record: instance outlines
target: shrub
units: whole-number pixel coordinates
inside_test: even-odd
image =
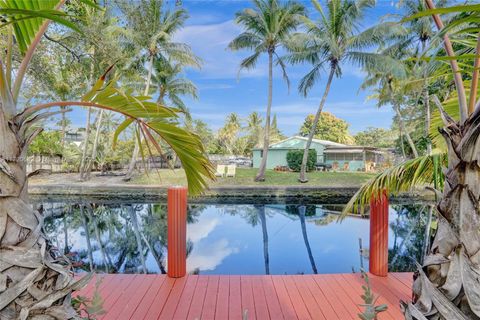
[[[288,151],[286,158],[288,166],[291,170],[296,171],[300,171],[304,150],[292,150]],[[308,154],[307,165],[307,171],[310,171],[314,169],[317,159],[317,153],[315,149],[310,149]]]

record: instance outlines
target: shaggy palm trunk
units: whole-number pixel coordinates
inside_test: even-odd
[[[331,85],[336,70],[336,66],[332,65],[330,72],[324,92],[323,96],[320,103],[316,114],[309,132],[308,139],[304,150],[300,172],[299,181],[303,183],[307,182],[306,174],[308,158],[309,151],[317,126],[318,122],[320,119]]]
[[[81,287],[85,281],[75,283],[68,259],[55,252],[43,233],[43,217],[27,203],[27,181],[25,164],[26,148],[27,141],[14,125],[9,125],[0,107],[0,258],[0,319],[26,319],[42,315],[46,318],[69,319],[76,315],[70,304],[71,292]]]
[[[414,295],[413,304],[404,304],[406,319],[424,319],[422,315],[429,319],[480,319],[480,210],[479,206],[480,192],[480,169],[479,165],[480,155],[480,110],[476,110],[462,125],[454,121],[444,112],[443,116],[446,126],[441,132],[447,142],[448,150],[448,167],[445,172],[445,185],[442,196],[437,205],[438,219],[438,227],[428,255],[419,270],[419,275],[413,285]]]
[[[273,50],[269,50],[269,66],[268,99],[266,117],[265,124],[262,159],[259,168],[259,170],[255,178],[255,181],[265,181],[265,174],[267,162],[268,153],[270,137],[270,122],[272,101],[273,81]]]
[[[82,218],[82,222],[85,234],[85,236],[87,247],[87,253],[89,260],[90,271],[95,271],[95,269],[93,257],[93,252],[91,243],[87,217],[84,211],[84,206],[80,204],[80,211]]]

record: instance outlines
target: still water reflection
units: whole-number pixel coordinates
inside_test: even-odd
[[[216,204],[196,204],[189,206],[188,219],[188,229],[187,268],[190,273],[211,274],[278,274],[333,273],[359,271],[361,267],[368,268],[368,249],[360,254],[358,239],[362,239],[363,247],[368,248],[369,224],[368,218],[349,216],[340,223],[337,220],[341,205],[313,205],[258,204],[253,205]],[[167,262],[167,244],[166,206],[162,204],[119,204],[111,205],[88,203],[69,205],[54,203],[40,204],[47,217],[45,231],[59,251],[70,256],[76,268],[86,270],[94,269],[99,272],[140,273],[165,273]],[[420,261],[425,248],[425,238],[432,234],[426,227],[429,220],[429,207],[424,205],[395,205],[390,208],[389,258],[391,271],[402,271],[413,270],[415,260]],[[435,227],[434,218],[430,226]]]

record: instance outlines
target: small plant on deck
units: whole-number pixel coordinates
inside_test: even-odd
[[[369,279],[367,274],[362,270],[362,276],[365,280],[366,284],[362,286],[364,293],[361,297],[364,302],[361,306],[365,308],[362,314],[358,314],[359,318],[363,320],[376,320],[379,313],[386,311],[388,307],[386,304],[378,305],[377,307],[376,303],[379,296],[375,297],[375,296],[371,290]]]

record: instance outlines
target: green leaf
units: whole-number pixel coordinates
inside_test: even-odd
[[[458,13],[465,12],[471,12],[480,11],[480,4],[474,4],[470,5],[461,5],[442,8],[437,8],[423,11],[406,18],[401,21],[405,22],[413,20],[422,17],[438,14]]]

